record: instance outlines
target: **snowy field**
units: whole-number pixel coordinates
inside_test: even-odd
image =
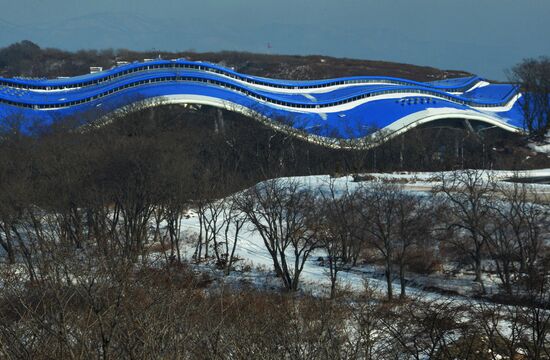
[[[258,287],[266,287],[276,289],[281,287],[280,280],[274,277],[272,260],[259,234],[254,232],[251,224],[245,224],[239,235],[235,255],[239,260],[235,265],[236,271],[224,279],[222,272],[214,270],[214,264],[193,265],[202,271],[210,271],[213,277],[233,284],[244,283]],[[408,274],[409,285],[407,289],[408,295],[430,296],[436,298],[445,297],[444,293],[469,296],[479,290],[477,283],[473,282],[474,272],[462,271],[449,276],[442,273],[427,275]],[[364,290],[365,282],[371,287],[383,293],[387,292],[382,268],[367,264],[355,267],[348,271],[341,271],[338,276],[339,287],[350,291],[359,292]],[[330,282],[327,268],[320,265],[318,258],[327,256],[323,250],[317,250],[309,258],[301,275],[300,287],[303,291],[322,296],[327,295],[330,290]],[[438,185],[440,177],[449,173],[424,173],[404,172],[389,174],[368,174],[371,180],[398,182],[407,190],[421,194],[429,191]],[[328,191],[331,180],[337,191],[353,190],[361,185],[351,176],[332,178],[325,176],[308,176],[292,178],[305,187],[322,192]],[[490,175],[500,180],[503,185],[509,184],[501,181],[515,176],[530,177],[550,176],[550,168],[540,170],[526,171],[519,174],[509,171],[493,171]],[[195,239],[199,229],[199,219],[196,213],[190,212],[182,222],[181,227],[186,239]],[[484,274],[484,280],[488,294],[497,292],[498,280],[496,275]],[[195,243],[187,241],[182,255],[191,261],[194,250]],[[531,186],[539,194],[550,194],[550,185],[536,184]],[[393,283],[394,293],[399,294],[399,282],[396,278]],[[293,259],[292,253],[288,252],[289,261]]]

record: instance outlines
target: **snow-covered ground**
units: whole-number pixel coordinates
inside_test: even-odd
[[[448,171],[444,171],[442,172],[405,172],[383,173],[369,173],[368,175],[383,179],[401,179],[413,181],[423,181],[432,184],[437,183],[442,176],[448,176],[453,173]],[[550,168],[545,169],[527,170],[514,171],[508,170],[487,170],[483,172],[486,178],[490,176],[495,179],[501,181],[516,177],[524,177],[528,178],[539,177],[550,177]]]
[[[266,287],[278,288],[282,286],[281,282],[274,277],[272,260],[259,234],[253,231],[250,226],[240,231],[235,256],[240,259],[236,265],[237,273],[227,280],[235,282],[248,282],[259,288]],[[366,281],[369,287],[378,291],[384,295],[386,291],[386,284],[381,270],[373,266],[359,266],[349,271],[341,271],[338,276],[339,287],[356,292],[364,291]],[[327,269],[319,264],[317,260],[320,256],[326,256],[323,250],[318,250],[310,256],[301,274],[300,283],[301,289],[314,295],[327,296],[330,292],[330,282]],[[182,228],[187,229],[188,235],[199,232],[199,223],[197,214],[192,214],[189,218],[182,220]],[[430,296],[434,298],[440,298],[440,294],[435,291],[423,291],[420,283],[415,286],[408,287],[407,292],[412,295]],[[190,261],[194,248],[194,244],[188,243],[184,248],[184,254]],[[393,284],[393,290],[397,295],[400,290],[398,279]],[[287,255],[292,260],[292,255],[289,251]],[[201,266],[201,270],[205,270],[205,266]],[[216,276],[222,276],[220,271]],[[244,267],[248,269],[243,271]]]
[[[233,280],[249,282],[261,287],[267,285],[277,287],[282,285],[273,276],[272,270],[273,266],[272,260],[259,234],[254,232],[251,225],[247,224],[240,232],[235,256],[240,259],[236,265],[239,274]],[[410,285],[407,290],[408,294],[415,295],[441,297],[441,291],[447,291],[466,296],[470,295],[479,290],[477,284],[473,282],[474,274],[466,272],[455,274],[451,277],[441,274],[422,276],[414,274],[409,274],[409,281]],[[339,285],[353,291],[362,291],[367,280],[370,287],[373,287],[384,294],[386,290],[386,285],[381,268],[371,265],[364,265],[339,273]],[[319,264],[318,258],[326,256],[323,250],[317,250],[308,260],[301,275],[301,288],[309,292],[320,295],[327,294],[330,288],[330,281],[327,273],[327,269]],[[429,191],[438,184],[441,176],[449,173],[423,173],[406,172],[389,174],[367,174],[372,177],[381,181],[398,181],[408,190],[418,192]],[[352,190],[361,185],[351,176],[333,178],[327,176],[310,176],[293,178],[305,187],[319,191],[329,191],[329,185],[332,181],[336,191]],[[199,223],[198,216],[191,212],[189,217],[183,220],[181,228],[187,232],[187,238],[193,238],[192,234],[199,232]],[[497,291],[498,279],[490,275],[485,275],[486,288],[489,293]],[[529,177],[550,176],[550,168],[523,172],[519,175]],[[502,181],[518,174],[511,171],[496,171],[491,174]],[[537,192],[550,194],[550,185],[536,184],[532,186]],[[194,249],[194,244],[188,243],[184,250],[184,255],[190,260]],[[399,294],[399,283],[397,279],[394,279],[394,293]],[[292,260],[292,253],[287,256]]]
[[[528,145],[529,148],[536,152],[550,155],[550,143],[532,143]]]
[[[546,135],[543,141],[539,142],[532,142],[527,145],[529,148],[538,153],[548,154],[549,158],[550,156],[550,130]]]
[[[393,173],[373,173],[365,174],[366,177],[382,181],[395,182],[401,184],[406,190],[429,191],[441,184],[441,178],[450,176],[452,172],[395,172]],[[511,179],[519,179],[524,178],[528,179],[543,178],[550,180],[550,168],[545,169],[529,170],[516,171],[504,170],[490,170],[484,171],[483,175],[487,180],[490,178],[498,182],[499,186],[504,187],[512,187],[513,183],[506,180]],[[532,183],[530,186],[532,192],[535,193],[544,200],[550,200],[550,184]]]

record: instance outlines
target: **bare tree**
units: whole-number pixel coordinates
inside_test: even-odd
[[[320,195],[318,201],[316,202],[314,214],[316,226],[316,231],[320,244],[327,254],[328,273],[331,284],[331,290],[330,295],[333,299],[336,294],[337,278],[340,271],[348,267],[354,266],[359,256],[362,243],[358,234],[360,225],[357,210],[358,205],[356,202],[354,192],[350,190],[346,182],[345,187],[339,188],[336,183],[337,179],[329,178],[327,185],[327,191],[319,191]]]
[[[499,185],[497,195],[491,202],[491,221],[488,226],[489,230],[487,235],[488,249],[503,287],[508,295],[512,295],[513,285],[524,275],[530,276],[537,273],[544,247],[543,230],[545,223],[544,207],[538,203],[536,190],[525,183],[514,182]]]
[[[536,268],[540,262],[543,253],[545,230],[548,226],[548,216],[547,218],[548,206],[539,197],[535,188],[526,184],[515,181],[499,188],[499,192],[503,200],[496,209],[499,215],[504,227],[508,228],[514,240],[514,245],[518,247],[519,266],[520,265],[519,271],[523,273],[531,273],[536,272]]]
[[[383,259],[384,265],[384,272],[387,285],[387,299],[393,300],[393,290],[392,286],[393,278],[393,267],[395,259],[395,241],[398,229],[397,224],[398,190],[397,186],[393,184],[382,184],[374,183],[365,185],[358,192],[358,197],[363,206],[360,210],[364,225],[363,228],[365,236],[365,240],[378,251]]]
[[[492,226],[493,228],[487,238],[487,247],[492,260],[494,261],[497,273],[504,289],[508,295],[512,295],[513,276],[518,273],[515,265],[519,257],[519,245],[510,228],[509,224],[495,211],[492,222]]]
[[[205,238],[205,245],[207,248],[211,245],[215,255],[216,263],[222,267],[224,262],[221,257],[220,248],[221,244],[219,238],[230,219],[229,217],[223,216],[226,205],[224,199],[216,199],[207,202],[203,214],[202,212]]]
[[[407,193],[400,189],[397,194],[398,199],[396,220],[398,228],[395,241],[396,243],[396,249],[395,253],[398,266],[400,282],[400,298],[406,297],[406,280],[405,273],[407,265],[409,264],[411,248],[416,247],[419,249],[426,250],[425,246],[420,246],[431,242],[432,220],[432,213],[430,205],[424,196]]]
[[[350,334],[346,337],[346,341],[344,345],[345,352],[350,359],[366,359],[371,360],[389,358],[394,354],[396,350],[392,344],[391,339],[385,331],[384,321],[388,313],[388,309],[378,296],[376,289],[370,286],[369,282],[365,279],[364,286],[364,290],[355,298],[353,303],[348,302],[350,325],[345,329],[351,329]]]
[[[224,243],[223,241],[224,252],[221,256],[223,265],[225,269],[225,274],[228,276],[236,260],[235,253],[237,246],[239,237],[241,230],[246,223],[246,215],[241,212],[238,206],[239,200],[237,198],[241,194],[236,194],[224,201],[225,205],[223,209],[223,223],[225,224],[224,233]]]
[[[387,309],[388,314],[381,318],[385,332],[399,355],[412,359],[434,359],[471,358],[469,357],[455,357],[453,351],[461,352],[458,348],[461,341],[461,332],[474,330],[460,318],[468,315],[465,309],[455,304],[452,299],[437,299],[431,300],[418,298],[413,301],[393,305]]]
[[[521,106],[524,118],[525,126],[532,136],[537,139],[542,139],[550,128],[550,58],[546,57],[541,57],[537,59],[525,59],[520,63],[513,67],[510,72],[510,79],[521,86],[522,92]]]
[[[459,231],[458,235],[453,236],[450,240],[460,251],[469,256],[474,265],[475,277],[474,281],[480,283],[483,292],[485,291],[482,276],[482,264],[483,254],[491,228],[490,223],[491,215],[490,198],[494,196],[495,184],[490,173],[482,170],[455,171],[442,177],[441,185],[434,190],[441,193],[448,202],[450,214],[448,221],[448,227]]]
[[[385,276],[387,284],[388,299],[393,299],[393,290],[392,286],[394,266],[397,266],[401,285],[401,297],[406,296],[406,286],[405,271],[411,247],[419,240],[430,235],[430,225],[427,206],[421,198],[413,194],[406,193],[401,187],[392,183],[375,183],[362,186],[358,193],[358,197],[362,206],[360,210],[363,220],[363,230],[369,244],[375,248],[383,259]]]
[[[318,240],[309,223],[310,219],[309,215],[314,204],[314,194],[308,189],[303,187],[297,180],[287,178],[285,179],[267,180],[247,190],[239,200],[239,207],[246,215],[253,228],[261,237],[273,261],[274,269],[276,273],[281,279],[285,288],[293,291],[297,290],[301,272],[310,255],[319,245]]]
[[[176,200],[175,202],[171,202],[171,204],[167,207],[165,216],[168,235],[170,243],[171,255],[170,254],[171,259],[176,258],[180,264],[182,260],[181,251],[182,230],[181,228],[184,215],[184,211],[187,205]]]

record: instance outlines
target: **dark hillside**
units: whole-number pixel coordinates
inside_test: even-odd
[[[413,80],[426,81],[457,77],[468,76],[467,71],[441,70],[430,67],[379,61],[334,58],[315,55],[309,56],[274,55],[224,51],[215,53],[173,52],[138,52],[124,49],[84,50],[76,52],[69,52],[56,49],[43,49],[29,41],[23,41],[0,49],[0,75],[6,77],[20,76],[31,77],[42,77],[73,76],[88,73],[90,66],[101,66],[107,69],[115,65],[117,61],[141,61],[146,58],[156,58],[160,56],[165,59],[182,58],[212,62],[229,67],[233,67],[236,71],[253,75],[277,78],[294,79],[317,79],[347,76],[372,75],[401,77]]]
[[[249,185],[261,180],[271,177],[377,171],[432,171],[462,168],[522,169],[542,167],[547,160],[545,156],[537,156],[523,147],[522,138],[497,129],[486,131],[483,139],[469,133],[466,129],[437,127],[413,129],[401,136],[390,140],[371,150],[336,150],[313,144],[290,135],[275,131],[243,115],[208,107],[162,106],[129,114],[117,121],[94,130],[81,133],[65,130],[61,127],[47,130],[34,141],[38,153],[48,153],[50,148],[40,148],[48,144],[66,147],[64,152],[82,154],[75,159],[78,163],[96,149],[105,149],[107,154],[118,153],[117,144],[131,147],[145,143],[153,146],[158,161],[181,162],[192,164],[195,175],[205,174],[219,180],[227,176],[239,187]]]

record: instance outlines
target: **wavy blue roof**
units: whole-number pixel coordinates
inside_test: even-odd
[[[129,64],[98,73],[62,79],[14,79],[0,78],[0,117],[4,119],[16,115],[30,124],[37,122],[47,125],[59,118],[81,115],[103,117],[120,108],[136,102],[141,104],[166,103],[196,103],[221,107],[250,114],[273,126],[301,129],[301,134],[309,134],[332,143],[362,138],[378,128],[396,134],[416,125],[445,118],[459,118],[483,121],[510,131],[521,131],[523,127],[518,88],[509,84],[491,84],[476,76],[427,82],[418,82],[399,78],[366,76],[304,81],[273,79],[244,75],[214,64],[179,60],[159,60]]]

